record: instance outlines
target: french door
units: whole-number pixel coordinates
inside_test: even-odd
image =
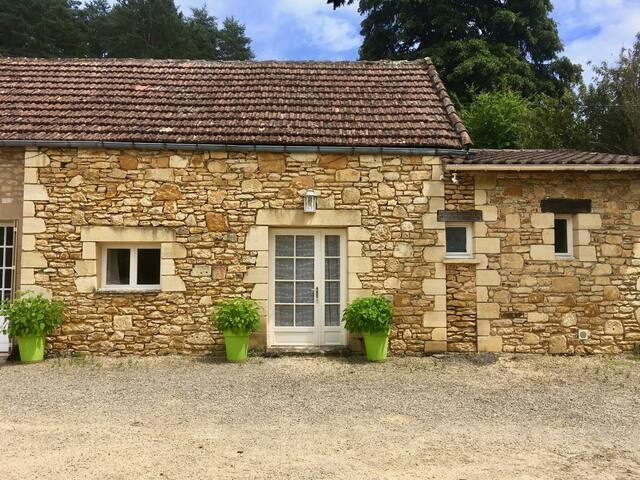
[[[344,232],[339,230],[277,229],[270,233],[270,251],[269,342],[271,346],[309,347],[314,346],[337,346],[346,344],[347,336],[341,321],[342,312],[346,305],[346,238]]]
[[[12,224],[0,224],[0,301],[12,298],[12,291],[14,279],[15,235],[15,231]],[[9,348],[9,338],[3,333],[1,328],[4,323],[4,318],[0,316],[0,352],[8,352]]]

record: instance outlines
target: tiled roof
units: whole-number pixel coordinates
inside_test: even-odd
[[[285,145],[461,148],[470,144],[470,140],[430,60],[363,62],[220,62],[168,60],[80,59],[53,60],[0,58],[0,140],[87,141]]]
[[[452,157],[447,159],[447,163],[451,165],[506,165],[522,166],[553,165],[640,165],[640,157],[636,156],[589,152],[584,152],[573,150],[508,150],[478,149],[470,151],[469,159],[461,157]]]

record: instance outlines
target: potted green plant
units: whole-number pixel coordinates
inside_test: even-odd
[[[211,316],[212,323],[217,330],[222,331],[225,339],[225,345],[227,360],[231,362],[241,362],[246,361],[250,334],[258,329],[260,320],[260,313],[259,308],[256,302],[250,299],[235,298],[222,300],[215,308]]]
[[[40,295],[26,293],[20,295],[13,301],[7,299],[0,303],[0,316],[5,318],[2,332],[17,339],[21,361],[25,363],[43,361],[44,355],[45,337],[53,332],[62,322],[63,301],[52,301]]]
[[[391,302],[383,297],[378,296],[355,299],[345,310],[343,316],[346,330],[353,332],[363,332],[366,354],[368,361],[385,361],[387,357],[388,345],[388,338],[393,319],[393,308]]]

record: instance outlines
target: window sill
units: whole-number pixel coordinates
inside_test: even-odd
[[[556,255],[556,260],[560,261],[563,260],[575,260],[576,258],[572,255]]]
[[[479,259],[471,257],[448,257],[443,260],[444,265],[445,264],[478,264],[481,262]]]
[[[161,293],[161,288],[153,289],[120,289],[102,288],[96,289],[96,293],[103,294],[128,295],[126,294],[156,294]]]

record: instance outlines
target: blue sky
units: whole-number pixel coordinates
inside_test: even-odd
[[[357,58],[357,51],[361,41],[359,34],[360,18],[354,6],[333,11],[325,0],[206,0],[208,10],[217,17],[234,16],[246,25],[248,35],[255,41],[252,45],[258,59],[326,59],[333,60]],[[597,63],[615,58],[623,45],[629,47],[633,44],[634,36],[640,29],[640,0],[552,0],[555,7],[553,15],[558,24],[561,37],[565,45],[565,54],[575,62],[585,65],[585,76],[589,78],[587,61],[592,60]],[[190,7],[201,6],[204,0],[175,0],[185,13],[189,12]]]

